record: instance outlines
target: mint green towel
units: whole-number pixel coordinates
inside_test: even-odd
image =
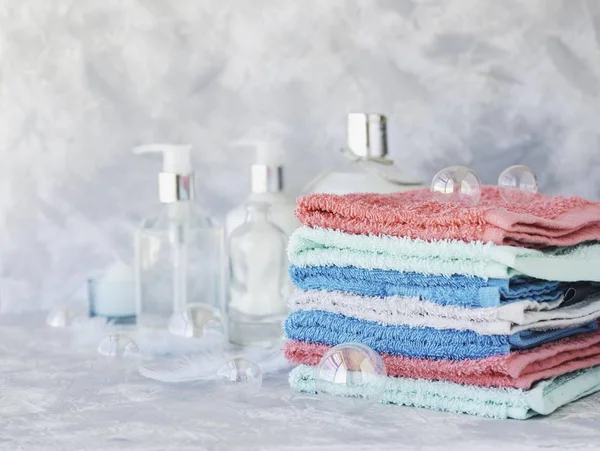
[[[444,240],[427,242],[422,240],[387,236],[361,235],[352,235],[329,229],[303,227],[296,230],[291,236],[288,248],[290,264],[297,266],[333,266],[344,267],[351,266],[368,269],[379,269],[442,275],[460,274],[477,276],[485,278],[509,278],[514,275],[522,274],[540,279],[569,282],[574,281],[600,281],[600,243],[586,243],[576,246],[564,248],[555,248],[542,251],[533,249],[496,245],[492,243],[453,241]]]
[[[547,415],[564,405],[600,390],[600,365],[539,382],[529,390],[506,388],[487,388],[441,381],[429,381],[421,379],[396,378],[392,377],[386,378],[386,386],[381,402],[385,404],[393,404],[418,407],[457,413],[461,413],[501,419],[526,419],[536,415]],[[315,367],[301,365],[292,370],[289,376],[290,387],[299,392],[315,393]],[[334,393],[346,397],[349,393],[348,387],[340,385]]]

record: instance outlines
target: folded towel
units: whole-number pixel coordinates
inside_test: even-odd
[[[512,276],[521,274],[540,279],[565,282],[582,281],[600,281],[600,243],[587,243],[572,247],[549,249],[544,251],[506,246],[499,246],[491,243],[452,241],[437,241],[433,242],[386,236],[352,235],[333,230],[303,227],[298,229],[292,234],[288,247],[290,264],[301,267],[314,266],[352,266],[365,269],[378,269],[441,275],[463,274],[481,277],[506,279]]]
[[[427,189],[423,189],[391,194],[349,194],[345,195],[315,194],[302,197],[298,200],[296,215],[304,225],[334,229],[354,234],[380,234],[429,240],[453,239],[465,241],[479,241],[526,247],[569,246],[592,240],[600,240],[600,203],[574,197],[556,197],[539,194],[526,203],[514,204],[503,201],[497,187],[484,186],[479,204],[471,207],[455,203],[441,203],[434,200]]]
[[[289,272],[293,283],[302,290],[317,290],[338,291],[368,296],[382,297],[395,295],[417,297],[445,305],[457,305],[469,307],[494,307],[504,303],[525,299],[539,301],[551,301],[559,299],[572,285],[555,281],[548,281],[521,276],[516,276],[509,279],[488,279],[479,277],[460,275],[445,276],[388,270],[330,266],[309,266],[301,267],[291,265]],[[572,289],[571,298],[577,294]]]
[[[545,344],[530,350],[512,352],[506,355],[496,356],[480,359],[446,360],[418,359],[386,354],[382,355],[389,376],[433,380],[445,380],[458,383],[489,387],[507,387],[528,389],[537,381],[562,375],[566,373],[600,364],[600,331],[562,339],[552,343]],[[316,366],[331,346],[291,340],[285,343],[283,350],[285,356],[290,363]]]
[[[297,311],[291,313],[284,323],[284,330],[287,337],[295,340],[334,345],[349,342],[360,342],[383,354],[402,355],[410,357],[455,360],[470,358],[481,358],[494,355],[507,354],[512,350],[527,349],[565,337],[593,331],[598,328],[597,322],[574,328],[543,331],[524,331],[509,335],[481,335],[471,331],[439,330],[427,327],[385,326],[369,321],[363,321],[337,314],[320,311]]]
[[[600,367],[596,366],[588,369],[581,370],[539,382],[531,390],[525,391],[520,389],[502,388],[489,388],[458,384],[450,382],[390,377],[386,378],[386,386],[381,402],[385,404],[393,404],[427,408],[442,411],[475,415],[500,419],[512,418],[517,419],[526,419],[536,415],[547,415],[564,405],[600,390]],[[308,366],[298,366],[290,372],[289,379],[290,386],[296,391],[316,394],[315,381],[315,368]],[[343,385],[336,385],[329,392],[342,396],[350,394],[348,388]]]
[[[307,311],[316,310],[339,314],[361,320],[370,321],[383,325],[401,325],[413,327],[427,327],[439,329],[470,330],[482,335],[508,335],[527,330],[542,330],[570,328],[587,324],[600,318],[600,293],[592,296],[576,304],[572,304],[562,307],[563,299],[549,302],[520,301],[493,308],[470,308],[451,306],[444,306],[412,297],[400,297],[396,296],[379,298],[352,295],[339,292],[317,291],[299,292],[290,297],[288,304],[292,311]]]

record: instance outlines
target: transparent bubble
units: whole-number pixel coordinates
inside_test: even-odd
[[[316,369],[315,376],[316,393],[331,406],[349,413],[362,411],[380,401],[385,389],[387,372],[383,360],[380,355],[364,344],[356,343],[344,343],[329,350],[322,358]]]
[[[170,319],[168,325],[168,331],[175,335],[190,338],[194,337],[197,338],[201,337],[207,333],[223,333],[221,318],[220,313],[215,309],[205,304],[188,304],[183,311],[174,313]]]
[[[51,310],[46,317],[46,324],[51,327],[60,328],[69,327],[76,324],[81,323],[89,319],[89,315],[83,307],[68,305],[66,306],[61,306]]]
[[[262,386],[262,372],[260,368],[256,363],[244,358],[233,358],[221,365],[217,370],[215,374],[215,379],[218,389],[222,395],[228,398],[238,400],[244,400],[257,394],[260,390]]]
[[[481,181],[478,175],[472,170],[466,167],[460,166],[452,166],[439,171],[432,180],[430,190],[433,194],[435,199],[443,203],[459,203],[468,206],[474,206],[478,204],[481,197]]]
[[[138,347],[134,340],[127,333],[115,332],[107,335],[100,343],[98,347],[98,353],[104,356],[110,357],[129,358],[138,358],[140,352]]]
[[[535,196],[538,190],[537,178],[534,173],[529,167],[522,165],[516,165],[507,168],[501,173],[498,179],[498,184],[501,197],[507,202],[512,203],[523,203],[531,201]]]
[[[98,347],[99,358],[96,372],[103,382],[109,384],[118,384],[127,382],[136,371],[142,361],[142,357],[139,349],[136,343],[128,333],[120,332],[112,332],[107,334]]]

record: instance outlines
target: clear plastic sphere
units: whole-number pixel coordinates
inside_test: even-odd
[[[82,323],[90,317],[88,316],[83,308],[78,306],[62,306],[54,309],[49,312],[46,318],[46,324],[51,327],[60,328],[69,327],[75,324]]]
[[[535,196],[538,191],[537,179],[533,171],[528,167],[524,165],[517,165],[506,168],[501,174],[498,179],[499,192],[504,201],[511,203],[523,203],[531,201]]]
[[[236,400],[244,400],[255,395],[261,390],[262,384],[262,372],[260,368],[256,363],[244,358],[233,358],[221,365],[217,370],[215,374],[215,380],[218,388],[223,396]]]
[[[98,353],[104,356],[110,357],[129,358],[138,358],[140,354],[139,348],[133,339],[127,333],[115,332],[107,335],[100,343],[98,347]]]
[[[97,366],[96,377],[100,377],[103,383],[110,385],[116,385],[127,382],[136,371],[142,361],[142,357],[139,349],[136,343],[127,333],[121,332],[112,332],[105,336],[98,346],[98,352],[100,355],[96,362]]]
[[[433,194],[435,199],[443,203],[459,203],[468,206],[474,206],[479,203],[481,196],[481,181],[478,175],[472,170],[466,167],[460,166],[452,166],[439,171],[432,180],[430,190]]]
[[[319,396],[333,406],[349,413],[363,410],[379,402],[385,390],[387,373],[385,365],[381,356],[366,345],[358,343],[344,343],[329,350],[322,358],[316,369],[315,376],[316,391]]]
[[[201,337],[207,333],[222,333],[222,327],[221,318],[219,312],[210,306],[203,304],[187,304],[184,310],[174,313],[170,319],[168,325],[169,332],[175,335],[190,338],[194,337],[197,338]]]

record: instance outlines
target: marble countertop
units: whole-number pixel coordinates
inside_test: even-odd
[[[407,450],[473,450],[598,449],[600,445],[600,395],[591,396],[558,411],[550,417],[519,421],[502,421],[395,406],[377,406],[360,415],[345,415],[332,409],[310,396],[297,394],[288,389],[285,372],[268,374],[258,395],[243,402],[224,399],[212,382],[176,384],[161,383],[143,377],[136,372],[118,377],[108,377],[107,363],[97,355],[93,341],[74,338],[72,330],[47,328],[38,320],[29,322],[4,316],[0,318],[0,363],[2,371],[0,382],[0,449],[145,450],[195,449],[218,450],[372,450],[388,448]]]

